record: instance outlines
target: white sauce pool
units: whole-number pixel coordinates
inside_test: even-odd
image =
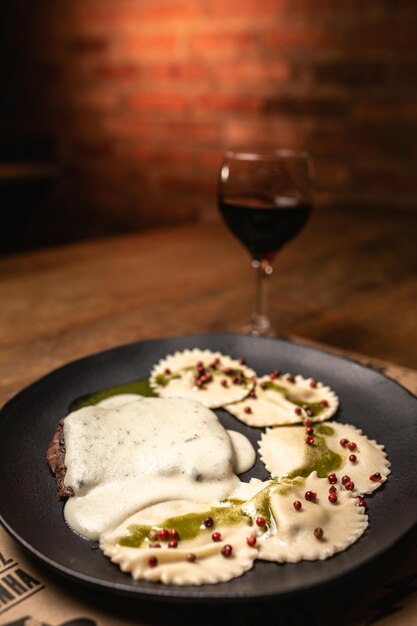
[[[184,498],[198,502],[205,502],[227,497],[240,483],[236,474],[250,468],[255,459],[255,453],[249,441],[242,435],[230,437],[213,412],[195,401],[177,398],[144,398],[130,395],[110,398],[95,406],[85,407],[70,414],[64,421],[64,436],[66,448],[65,463],[67,470],[64,484],[72,487],[75,495],[67,500],[64,511],[66,521],[73,530],[90,539],[97,539],[101,533],[115,527],[134,512],[159,502]]]

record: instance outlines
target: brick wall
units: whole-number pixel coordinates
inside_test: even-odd
[[[415,168],[417,153],[417,2],[411,0],[63,0],[56,2],[15,0],[2,10],[5,67],[2,74],[0,134],[50,134],[55,141],[59,175],[50,198],[40,209],[52,237],[72,237],[78,233],[82,216],[85,235],[193,219],[208,219],[215,214],[215,186],[222,150],[230,146],[251,146],[307,148],[315,158],[317,180],[317,206],[339,206],[347,209],[417,209],[417,178]],[[39,229],[39,218],[31,227]]]

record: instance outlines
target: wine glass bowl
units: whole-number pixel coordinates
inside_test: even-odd
[[[311,209],[311,165],[308,153],[289,150],[238,152],[229,150],[225,154],[221,170],[218,191],[218,205],[223,218],[230,231],[236,236],[251,255],[252,263],[257,275],[257,287],[255,305],[250,330],[250,334],[270,336],[274,334],[266,309],[266,280],[273,270],[271,263],[278,251],[301,231],[309,217]]]

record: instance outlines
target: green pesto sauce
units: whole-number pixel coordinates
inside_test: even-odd
[[[317,471],[318,476],[322,478],[339,469],[343,462],[343,457],[339,454],[328,448],[325,437],[327,435],[332,435],[335,431],[329,426],[322,424],[318,425],[314,425],[314,445],[305,445],[304,461],[303,466],[294,470],[287,475],[287,478],[294,478],[299,476],[306,477],[313,471]]]
[[[170,380],[182,378],[180,373],[167,374],[159,373],[155,378],[155,382],[160,386],[165,387],[169,384]]]
[[[307,407],[313,412],[313,416],[317,416],[323,411],[324,407],[321,407],[320,402],[313,402],[313,403],[302,400],[291,394],[288,389],[272,381],[266,381],[266,388],[271,389],[278,392],[282,394],[286,400],[300,407]]]
[[[257,494],[252,500],[256,510],[257,516],[262,516],[266,521],[267,528],[271,525],[271,514],[270,496],[270,492],[267,487]]]
[[[241,510],[240,506],[229,505],[218,507],[213,507],[202,513],[191,513],[166,519],[161,525],[156,526],[132,525],[128,527],[129,534],[119,539],[117,543],[122,546],[135,547],[140,547],[145,540],[149,540],[149,536],[152,531],[156,531],[162,528],[175,529],[178,533],[181,540],[189,540],[194,538],[203,532],[212,532],[217,527],[238,524],[246,520],[249,521],[249,517]],[[204,527],[203,520],[209,516],[213,518],[213,526],[209,528]]]
[[[117,543],[120,545],[128,547],[140,547],[145,540],[149,535],[151,528],[150,526],[140,525],[133,525],[129,527],[129,535],[126,536],[119,539]]]
[[[285,496],[292,491],[294,487],[300,487],[304,482],[304,478],[298,476],[298,477],[291,479],[286,477],[276,481],[266,487],[259,492],[251,499],[242,503],[242,509],[247,512],[252,511],[252,517],[261,516],[265,518],[267,528],[271,527],[271,519],[273,515],[271,508],[271,497],[277,494]],[[277,525],[277,521],[275,518],[275,522]]]
[[[304,481],[304,477],[298,476],[292,478],[288,477],[283,477],[277,482],[269,487],[270,493],[278,493],[281,495],[286,495],[291,492],[294,487],[299,487],[303,485]]]
[[[227,498],[223,500],[222,499],[222,503],[240,506],[240,504],[241,506],[244,502],[245,501],[237,498]]]
[[[156,374],[155,381],[159,386],[166,387],[172,379],[180,379],[185,371],[186,372],[196,370],[195,366],[187,366],[177,371],[173,372],[169,374],[162,373]]]
[[[159,386],[166,387],[173,379],[177,379],[181,378],[184,372],[191,371],[197,372],[196,366],[188,366],[181,369],[170,374],[161,373],[155,376],[155,381]],[[220,377],[224,378],[225,376],[231,378],[235,376],[239,376],[242,380],[245,385],[249,383],[249,378],[245,375],[243,370],[239,368],[234,369],[230,368],[230,373],[226,374],[220,369],[209,366],[205,366],[207,371],[214,377]]]
[[[300,477],[292,479],[286,477],[264,488],[248,501],[243,501],[239,499],[227,499],[223,501],[222,506],[213,507],[201,513],[191,513],[166,519],[159,525],[152,526],[144,525],[132,525],[128,527],[128,534],[118,539],[117,543],[122,546],[138,548],[145,542],[152,543],[150,534],[163,528],[177,530],[180,540],[190,540],[202,533],[211,533],[219,527],[238,524],[245,522],[249,525],[254,525],[256,517],[261,516],[265,518],[266,524],[265,529],[270,528],[272,515],[271,504],[271,496],[278,494],[287,495],[293,488],[302,486],[304,479]],[[213,525],[207,529],[202,522],[206,517],[212,517]]]
[[[148,397],[157,397],[151,388],[148,379],[142,379],[99,391],[87,396],[84,396],[73,401],[70,406],[70,411],[74,411],[87,406],[94,405],[103,400],[109,397],[122,394],[137,394]]]
[[[326,424],[314,424],[314,430],[315,434],[330,436],[334,434],[334,429],[330,426]]]

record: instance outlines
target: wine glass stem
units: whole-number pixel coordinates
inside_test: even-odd
[[[269,336],[273,335],[271,324],[267,313],[268,301],[268,296],[269,278],[273,271],[273,267],[266,258],[262,260],[254,259],[252,261],[252,266],[256,273],[256,287],[255,308],[252,315],[251,328],[251,334],[258,336]]]

